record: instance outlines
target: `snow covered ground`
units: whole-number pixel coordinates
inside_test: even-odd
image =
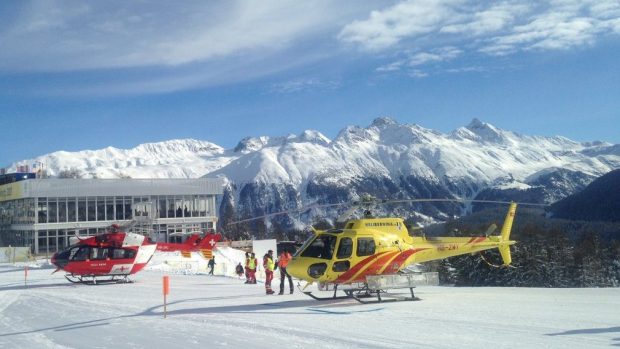
[[[30,268],[28,276],[28,288],[24,286],[24,267],[5,264],[0,266],[0,348],[211,348],[215,347],[250,348],[486,348],[588,348],[620,346],[620,289],[558,289],[419,287],[416,294],[423,300],[415,302],[382,303],[363,305],[351,300],[318,302],[296,291],[294,295],[266,296],[263,284],[245,285],[242,280],[225,276],[208,276],[204,274],[170,274],[171,291],[168,298],[167,319],[163,315],[162,278],[164,271],[153,269],[133,275],[134,283],[91,286],[70,284],[60,272],[52,275],[50,268]]]

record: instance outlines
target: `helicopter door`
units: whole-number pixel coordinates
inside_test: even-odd
[[[348,237],[341,237],[336,255],[336,259],[332,266],[332,271],[338,273],[347,272],[350,268],[350,262],[348,259],[351,257],[353,249],[353,240]]]

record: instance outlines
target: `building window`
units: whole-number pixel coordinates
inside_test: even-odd
[[[114,220],[114,197],[107,197],[105,198],[106,212],[106,220],[110,221]]]
[[[124,211],[125,211],[124,215],[124,219],[127,220],[131,220],[132,218],[132,207],[131,209],[132,203],[132,198],[128,196],[124,197]]]
[[[124,218],[124,212],[123,201],[123,197],[116,197],[115,200],[115,204],[116,220],[123,220]]]
[[[48,198],[48,222],[50,223],[54,223],[58,222],[57,213],[58,215],[57,203],[57,199],[55,198]]]
[[[78,198],[78,214],[77,214],[79,223],[80,222],[82,222],[86,221],[87,213],[86,209],[86,205],[87,203],[86,198]]]
[[[66,230],[58,230],[58,244],[57,246],[58,250],[62,249],[68,246],[69,245],[69,241]]]
[[[206,217],[207,205],[207,200],[206,196],[200,196],[199,199],[199,216],[202,217]]]
[[[184,217],[191,217],[192,215],[192,201],[190,196],[185,196],[184,199]]]
[[[183,211],[182,204],[183,206],[183,201],[182,197],[176,197],[174,198],[175,208],[175,217],[179,218],[182,217],[183,217]]]
[[[59,198],[58,201],[58,222],[67,222],[67,198]]]
[[[158,200],[158,218],[166,218],[167,216],[167,209],[166,198],[161,196],[159,196],[157,202]]]
[[[38,207],[37,211],[38,219],[38,223],[47,223],[47,198],[38,198]]]
[[[47,231],[48,239],[48,251],[51,252],[55,252],[58,250],[57,245],[57,234],[56,230],[49,230]]]
[[[49,250],[48,251],[47,235],[47,231],[43,230],[38,232],[38,253],[43,253],[48,254]]]
[[[68,222],[76,222],[77,220],[76,198],[74,197],[71,197],[67,198],[67,204]]]
[[[97,200],[96,205],[96,220],[99,221],[105,221],[106,219],[105,209],[106,207],[105,201],[105,197],[97,197],[96,200]]]
[[[87,200],[87,220],[90,221],[95,221],[96,219],[96,198],[94,197],[89,197]]]
[[[27,209],[26,218],[26,222],[29,224],[34,224],[35,222],[35,200],[31,198],[30,199],[26,199],[26,211]]]
[[[199,210],[198,212],[199,204],[199,196],[194,196],[192,199],[192,216],[195,217],[199,217]]]

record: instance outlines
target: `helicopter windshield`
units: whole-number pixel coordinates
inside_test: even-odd
[[[308,257],[326,259],[331,259],[333,255],[337,239],[334,235],[322,234],[317,236],[311,243],[307,244],[307,246],[301,253],[301,257]]]

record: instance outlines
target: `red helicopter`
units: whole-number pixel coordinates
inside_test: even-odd
[[[221,235],[216,233],[208,233],[202,237],[197,233],[192,235],[183,243],[153,243],[143,235],[132,233],[121,232],[118,226],[113,226],[111,232],[81,239],[75,244],[53,255],[51,261],[57,268],[55,272],[61,270],[65,271],[67,280],[73,283],[95,284],[105,282],[115,282],[119,283],[130,282],[128,276],[136,273],[143,269],[152,257],[155,251],[172,252],[180,251],[184,257],[189,257],[192,252],[199,252],[206,258],[210,258],[217,242],[221,240]]]

